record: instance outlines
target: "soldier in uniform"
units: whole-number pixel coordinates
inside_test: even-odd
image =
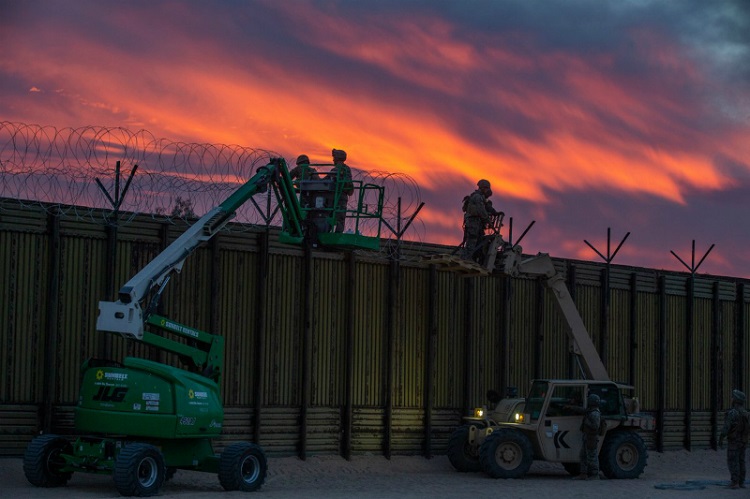
[[[744,393],[735,389],[732,393],[732,406],[727,412],[725,418],[724,426],[720,436],[719,444],[722,448],[725,437],[728,441],[727,450],[727,462],[731,478],[730,489],[745,488],[746,464],[746,449],[750,432],[750,421],[748,417],[747,411],[744,407],[746,397]]]
[[[302,154],[296,158],[296,166],[290,172],[290,177],[292,181],[298,180],[310,180],[318,177],[316,169],[309,165],[310,161],[308,155]],[[303,208],[310,208],[312,205],[312,193],[308,191],[301,191],[301,189],[298,182],[294,182],[294,187],[296,192],[301,192],[300,197],[300,202]]]
[[[309,158],[306,154],[302,154],[297,157],[296,162],[296,166],[290,172],[290,176],[292,180],[299,179],[304,180],[308,180],[315,177],[317,174],[315,168],[311,167]]]
[[[464,199],[464,219],[463,223],[464,233],[464,246],[460,256],[467,260],[474,260],[474,253],[489,221],[489,216],[497,214],[488,198],[492,195],[490,182],[484,179],[477,182],[478,189]]]
[[[599,474],[598,443],[601,423],[600,400],[596,394],[590,394],[587,399],[587,408],[581,424],[582,440],[582,445],[580,455],[580,463],[581,473],[572,479],[581,480],[599,480]]]
[[[334,166],[328,176],[339,182],[342,187],[338,200],[336,217],[335,232],[340,233],[344,231],[345,214],[349,197],[353,192],[352,174],[349,166],[345,164],[347,157],[345,150],[332,149],[332,154]]]

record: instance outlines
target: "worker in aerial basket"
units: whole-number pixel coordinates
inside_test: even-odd
[[[339,233],[344,232],[344,227],[348,200],[353,191],[353,187],[351,170],[349,166],[345,164],[347,158],[347,154],[344,150],[332,149],[333,168],[327,177],[335,179],[341,187],[339,195],[335,220],[335,232]]]

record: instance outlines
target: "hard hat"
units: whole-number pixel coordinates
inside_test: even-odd
[[[334,160],[345,161],[347,157],[347,153],[344,150],[332,149],[332,156]]]
[[[308,164],[311,162],[310,161],[307,155],[303,154],[302,154],[298,156],[296,160],[296,165],[304,164]]]
[[[588,406],[592,406],[597,407],[600,405],[600,399],[598,395],[594,394],[589,394],[587,401]]]
[[[732,397],[736,400],[740,402],[745,403],[746,401],[746,395],[741,391],[736,389],[732,391]]]
[[[483,188],[490,188],[491,186],[489,181],[484,179],[480,179],[477,184],[480,189]]]

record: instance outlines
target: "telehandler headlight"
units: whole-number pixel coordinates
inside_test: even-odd
[[[474,409],[474,417],[480,418],[484,417],[484,415],[485,411],[483,407],[479,407]]]
[[[523,423],[524,421],[524,415],[521,413],[515,413],[514,418],[516,423]]]

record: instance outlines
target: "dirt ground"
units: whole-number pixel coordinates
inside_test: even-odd
[[[432,458],[396,456],[389,460],[379,456],[355,456],[350,462],[335,456],[311,457],[304,461],[294,457],[270,458],[267,478],[261,490],[250,495],[259,499],[340,498],[372,499],[377,498],[463,498],[501,495],[516,498],[574,497],[586,499],[647,498],[679,498],[750,497],[750,489],[730,490],[725,488],[729,477],[726,465],[725,451],[700,450],[694,451],[650,452],[646,470],[638,480],[572,481],[561,465],[535,462],[526,478],[515,480],[494,480],[481,473],[460,473],[454,470],[445,456]],[[43,489],[31,486],[25,479],[20,458],[0,459],[0,479],[4,498],[60,498],[75,499],[119,497],[110,477],[76,473],[65,488]],[[238,497],[242,492],[224,493],[215,475],[180,471],[162,487],[160,497],[201,498]]]

